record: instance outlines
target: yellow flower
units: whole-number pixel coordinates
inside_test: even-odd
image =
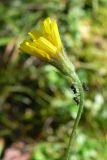
[[[31,37],[31,39],[27,40],[24,41],[20,46],[20,50],[21,50],[27,53],[35,56],[42,60],[49,61],[50,61],[56,57],[57,57],[60,52],[61,52],[62,48],[62,44],[59,33],[58,28],[56,21],[57,20],[53,20],[53,22],[50,18],[46,18],[43,22],[41,26],[41,31],[39,31],[35,29],[32,31],[28,33]]]
[[[20,45],[20,50],[29,54],[35,56],[41,60],[42,60],[49,63],[53,65],[62,71],[66,74],[67,73],[72,71],[70,70],[74,70],[74,66],[72,64],[69,60],[64,51],[63,47],[59,33],[57,24],[55,19],[53,20],[52,20],[48,17],[43,21],[41,25],[41,29],[40,31],[36,29],[35,29],[28,33],[29,34],[31,38],[29,39],[24,40]]]

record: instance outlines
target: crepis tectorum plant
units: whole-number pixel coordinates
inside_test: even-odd
[[[46,62],[54,66],[62,72],[63,74],[71,79],[71,83],[73,84],[72,88],[75,94],[77,95],[74,100],[76,101],[79,106],[78,112],[74,124],[70,137],[69,142],[67,149],[66,155],[65,156],[65,160],[69,160],[70,159],[70,155],[72,140],[75,133],[76,128],[79,122],[82,112],[83,108],[83,104],[84,96],[83,89],[80,81],[75,71],[75,68],[71,61],[69,59],[66,53],[65,52],[60,36],[56,20],[52,20],[48,17],[42,22],[41,26],[41,30],[39,30],[35,29],[28,33],[30,37],[30,38],[23,41],[20,45],[20,50],[23,52],[25,52],[38,58],[42,61]],[[78,89],[78,93],[77,91]]]

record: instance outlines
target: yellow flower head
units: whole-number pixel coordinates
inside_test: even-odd
[[[36,29],[35,29],[28,33],[29,34],[31,38],[29,39],[24,40],[20,45],[20,50],[29,54],[35,56],[41,60],[42,60],[49,63],[53,65],[62,71],[63,73],[68,74],[69,71],[74,70],[74,67],[71,62],[70,62],[63,49],[63,46],[60,37],[57,24],[55,19],[53,22],[50,18],[46,18],[42,23],[41,25],[41,29],[40,31]]]
[[[50,61],[54,59],[54,58],[58,56],[59,52],[61,52],[62,48],[62,44],[59,33],[58,28],[56,21],[57,20],[53,20],[53,22],[50,18],[46,18],[43,22],[41,26],[41,31],[39,31],[35,29],[28,33],[31,37],[31,39],[27,40],[25,40],[22,44],[21,42],[20,49],[21,50],[27,53],[35,56],[42,60],[46,61]]]

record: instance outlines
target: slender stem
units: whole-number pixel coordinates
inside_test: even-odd
[[[73,139],[73,138],[75,134],[76,129],[80,120],[83,109],[84,94],[82,85],[77,75],[75,74],[74,73],[74,77],[73,77],[78,88],[79,89],[80,99],[79,107],[76,119],[74,123],[74,124],[71,135],[70,136],[69,143],[68,144],[66,156],[65,160],[70,160],[70,155],[71,147]]]

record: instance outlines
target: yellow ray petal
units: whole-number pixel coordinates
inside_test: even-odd
[[[19,47],[20,50],[29,54],[37,57],[42,60],[46,60],[44,61],[50,60],[50,56],[44,51],[40,49],[36,48],[36,45],[35,47],[33,42],[29,40],[25,40],[22,44],[21,42],[20,49]]]
[[[51,25],[51,19],[49,17],[44,20],[42,25],[41,25],[44,32],[45,33],[46,33],[50,34],[51,32],[51,28],[50,23]]]
[[[33,30],[27,34],[30,35],[32,39],[36,40],[37,39],[42,35],[42,33],[36,29]]]
[[[51,24],[52,32],[52,37],[54,38],[52,38],[54,42],[59,49],[62,47],[62,43],[60,37],[59,30],[58,32],[58,27],[55,19]]]
[[[57,48],[51,43],[46,39],[44,37],[40,37],[37,41],[37,45],[39,49],[40,48],[47,52],[47,53],[56,54],[57,50]]]
[[[28,43],[28,40],[26,40],[24,41],[20,44],[20,48],[19,49],[24,52],[28,53],[32,52],[31,46],[30,48],[28,45],[25,44]]]
[[[38,48],[35,48],[36,53],[38,58],[39,58],[46,61],[47,59],[50,60],[51,59],[49,55],[44,51]]]

